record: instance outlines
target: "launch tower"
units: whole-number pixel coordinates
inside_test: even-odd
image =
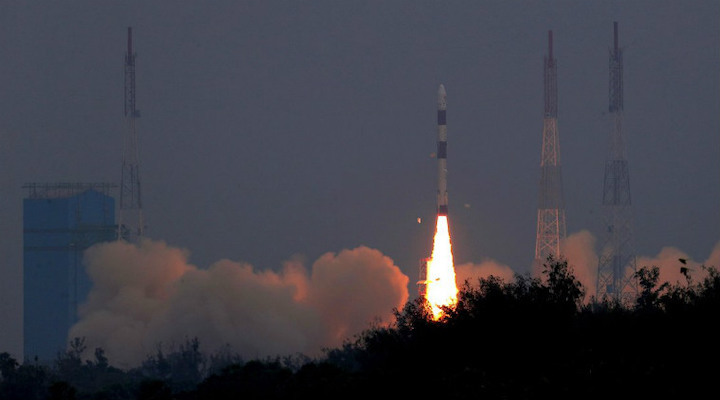
[[[557,260],[560,255],[560,240],[566,237],[566,225],[560,157],[559,137],[557,123],[557,76],[556,61],[553,55],[553,38],[552,31],[548,31],[548,54],[544,59],[544,113],[541,158],[540,166],[541,172],[538,199],[537,229],[534,264],[535,274],[540,274],[542,265],[550,256]]]
[[[611,121],[609,153],[605,163],[603,194],[604,235],[599,259],[597,283],[597,298],[607,297],[623,302],[635,300],[638,291],[634,276],[636,269],[636,260],[635,256],[628,162],[626,156],[624,137],[622,132],[623,112],[623,63],[622,50],[618,44],[618,23],[614,21],[614,39],[613,46],[610,50],[609,63],[609,113]]]
[[[124,73],[125,80],[124,101],[124,114],[126,123],[123,146],[119,207],[118,239],[124,239],[133,242],[144,235],[144,224],[142,211],[141,190],[139,163],[138,135],[136,129],[136,120],[139,116],[139,112],[136,108],[135,73],[135,54],[132,47],[132,28],[128,26],[127,41],[127,52],[125,56]]]

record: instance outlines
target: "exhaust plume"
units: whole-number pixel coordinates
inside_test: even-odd
[[[180,344],[189,338],[197,337],[206,351],[213,351],[229,345],[232,351],[249,358],[291,354],[299,352],[312,356],[319,355],[322,348],[340,345],[344,339],[369,327],[371,322],[384,324],[393,321],[392,308],[401,308],[408,299],[408,279],[391,259],[380,252],[363,246],[337,253],[326,253],[313,263],[309,272],[299,261],[286,262],[281,271],[258,271],[246,263],[222,260],[203,270],[188,263],[188,251],[172,247],[163,242],[145,239],[137,245],[120,242],[103,243],[88,249],[85,254],[85,263],[93,285],[87,301],[80,309],[80,321],[70,329],[69,338],[84,337],[89,351],[99,346],[104,349],[111,363],[120,367],[135,367],[160,345]]]

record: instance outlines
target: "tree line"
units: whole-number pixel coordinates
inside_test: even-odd
[[[301,354],[262,360],[245,360],[228,349],[207,356],[200,351],[200,341],[191,338],[177,348],[164,350],[161,346],[138,367],[124,371],[110,365],[102,349],[96,349],[92,360],[83,360],[84,340],[78,337],[50,366],[28,361],[21,365],[7,353],[0,354],[0,399],[171,399],[186,400],[330,398],[362,398],[408,396],[443,399],[494,398],[509,399],[637,397],[641,398],[678,396],[686,399],[716,392],[720,349],[717,323],[720,316],[720,273],[714,268],[706,268],[705,277],[696,282],[682,265],[685,282],[660,284],[658,267],[642,267],[635,275],[640,292],[633,305],[606,299],[585,299],[585,290],[565,260],[547,259],[542,278],[519,275],[509,283],[492,276],[463,284],[455,307],[446,308],[444,317],[435,322],[422,298],[407,303],[402,310],[395,310],[396,322],[389,326],[372,326],[337,348],[326,349],[323,356],[314,360]]]

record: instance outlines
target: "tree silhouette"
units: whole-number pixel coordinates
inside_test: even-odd
[[[349,339],[338,348],[326,349],[325,356],[316,360],[300,355],[245,362],[227,348],[209,358],[202,354],[197,337],[166,353],[160,345],[140,368],[122,371],[113,367],[102,349],[95,349],[94,358],[83,361],[84,339],[71,340],[67,351],[59,354],[51,368],[32,361],[21,365],[7,353],[0,354],[0,400],[71,399],[165,399],[190,400],[320,398],[366,399],[381,396],[455,399],[476,398],[535,399],[551,397],[601,399],[617,396],[644,398],[661,397],[697,398],[713,389],[718,370],[712,363],[720,357],[715,324],[720,313],[720,273],[714,268],[687,269],[685,281],[675,284],[659,283],[659,268],[641,267],[635,277],[641,292],[634,307],[611,301],[583,303],[584,289],[565,260],[548,259],[542,277],[518,275],[508,282],[493,276],[466,282],[461,287],[456,305],[445,309],[445,317],[434,321],[424,300],[420,297],[395,310],[395,322],[388,326],[375,325]],[[702,279],[695,279],[693,272],[700,270],[707,272]]]

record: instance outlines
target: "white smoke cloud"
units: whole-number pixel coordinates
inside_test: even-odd
[[[660,272],[658,284],[667,282],[673,284],[686,283],[686,276],[681,272],[681,268],[687,268],[693,282],[698,282],[707,276],[707,271],[701,266],[711,266],[720,267],[720,242],[718,242],[713,249],[708,259],[703,262],[694,261],[688,254],[677,248],[670,246],[663,247],[656,256],[637,256],[636,261],[637,268],[658,266]],[[574,275],[583,285],[586,291],[586,300],[596,294],[596,286],[598,262],[598,254],[595,249],[596,239],[587,229],[570,235],[565,240],[561,241],[561,254],[568,260],[568,264],[573,268]],[[684,263],[679,260],[683,259]]]
[[[70,331],[69,338],[84,337],[89,351],[101,346],[115,366],[128,367],[137,365],[159,345],[182,344],[187,338],[198,337],[205,351],[210,352],[225,346],[248,358],[288,354],[299,352],[316,356],[323,347],[333,347],[374,323],[386,324],[393,320],[392,308],[402,308],[408,298],[408,277],[386,256],[379,251],[365,247],[324,254],[307,269],[299,258],[286,262],[280,271],[260,271],[245,263],[223,259],[204,270],[188,263],[188,252],[147,238],[137,245],[120,242],[95,245],[85,253],[85,261],[93,286],[87,301],[80,309],[80,320]],[[587,298],[594,294],[598,259],[595,249],[596,239],[590,232],[584,230],[568,236],[561,244],[561,252],[586,290]],[[720,266],[720,241],[704,263],[695,262],[678,248],[666,247],[655,257],[638,257],[637,266],[658,266],[661,272],[660,281],[685,282],[680,266],[689,268],[695,282],[703,278],[705,273],[699,265]],[[515,277],[511,267],[488,258],[478,264],[466,263],[455,266],[457,286],[493,275],[509,282]]]
[[[710,255],[706,261],[705,261],[704,265],[708,267],[714,267],[720,269],[720,242],[718,242],[714,247]]]
[[[575,276],[583,285],[587,293],[593,294],[597,273],[598,257],[594,249],[596,241],[594,236],[586,229],[568,236],[568,237],[561,241],[561,257],[567,260]],[[515,273],[511,267],[489,258],[478,264],[466,263],[455,266],[456,274],[456,281],[459,287],[467,281],[471,284],[476,283],[479,278],[486,278],[492,275],[510,283],[515,278]]]
[[[562,257],[568,261],[568,265],[572,268],[573,273],[578,281],[582,284],[585,291],[586,299],[588,299],[596,293],[596,287],[598,260],[598,256],[595,250],[596,240],[593,234],[586,230],[582,230],[571,234],[561,241],[560,245]]]
[[[186,251],[169,246],[163,242],[146,240],[137,245],[120,242],[99,244],[87,250],[85,257],[88,273],[94,284],[87,301],[80,309],[80,321],[70,329],[69,338],[84,337],[89,350],[102,346],[113,364],[123,367],[136,366],[161,343],[167,345],[183,343],[187,338],[198,337],[205,351],[211,351],[227,345],[246,358],[289,354],[300,352],[310,355],[319,354],[321,348],[337,346],[346,338],[368,327],[371,322],[387,323],[391,321],[393,307],[401,308],[408,299],[407,285],[409,278],[387,257],[377,250],[363,247],[322,255],[312,266],[309,273],[300,261],[288,261],[280,272],[255,270],[251,265],[223,259],[204,270],[188,263]]]
[[[470,262],[458,265],[455,266],[456,278],[456,283],[459,288],[463,286],[466,282],[474,286],[480,278],[489,278],[491,275],[501,279],[506,282],[511,282],[514,278],[515,272],[508,266],[491,259],[485,259],[479,264],[475,264]]]
[[[686,268],[688,274],[693,282],[698,282],[707,276],[707,271],[703,266],[708,267],[712,266],[716,267],[720,267],[720,242],[714,246],[709,257],[703,262],[695,261],[686,253],[675,247],[667,246],[662,248],[658,255],[651,257],[638,257],[637,262],[637,268],[657,266],[660,272],[659,279],[660,284],[667,282],[671,284],[685,284],[687,281],[686,275],[682,273],[681,269]]]
[[[330,342],[338,344],[345,338],[366,328],[369,321],[386,324],[392,321],[392,307],[401,308],[408,299],[407,285],[410,279],[393,265],[393,261],[377,250],[362,247],[352,250],[343,250],[339,254],[327,253],[321,257],[313,264],[307,299],[307,303],[320,312],[330,336]]]

